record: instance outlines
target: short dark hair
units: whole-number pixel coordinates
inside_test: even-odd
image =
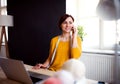
[[[71,17],[74,23],[74,19],[73,16],[72,16],[68,14],[64,14],[63,17],[62,15],[58,23],[58,27],[59,27],[61,31],[61,24],[69,17]]]

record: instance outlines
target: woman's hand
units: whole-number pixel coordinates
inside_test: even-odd
[[[72,30],[73,32],[73,38],[76,38],[78,34],[78,32],[77,28],[73,26]]]
[[[44,68],[44,69],[48,67],[43,64],[39,64],[41,63],[35,65],[35,67],[34,65],[32,69],[37,69]]]
[[[77,40],[78,32],[77,28],[73,26],[72,32],[73,30],[72,39],[72,43],[71,47],[74,48],[76,48],[78,45]]]

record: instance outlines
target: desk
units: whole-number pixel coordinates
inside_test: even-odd
[[[42,69],[36,70],[32,69],[32,66],[28,65],[25,64],[25,68],[30,72],[37,73],[35,74],[41,75],[39,74],[46,76],[44,75],[49,76],[53,76],[55,72],[53,71],[48,70],[46,69]],[[97,84],[99,82],[94,80],[89,79],[87,79],[87,84]],[[40,78],[39,76],[38,78]],[[33,75],[34,77],[34,74]],[[43,76],[43,78],[44,78],[44,77]]]
[[[29,65],[27,65],[25,63],[25,67],[29,72],[33,73],[31,72],[38,74],[36,75],[41,75],[49,77],[54,75],[55,72],[44,69],[35,70],[31,68],[33,67]],[[0,66],[0,84],[21,84],[21,83],[8,79],[7,78],[1,68]],[[87,79],[87,84],[97,84],[97,81],[93,80]]]

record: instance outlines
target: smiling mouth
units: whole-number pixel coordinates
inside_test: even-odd
[[[68,27],[64,29],[68,30],[72,30],[71,29],[70,27]]]

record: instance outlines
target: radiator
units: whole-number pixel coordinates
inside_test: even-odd
[[[109,55],[95,54],[83,53],[80,59],[82,61],[83,61],[86,67],[86,77],[90,79],[102,81],[111,83],[113,81],[114,77],[114,57],[116,56]]]

